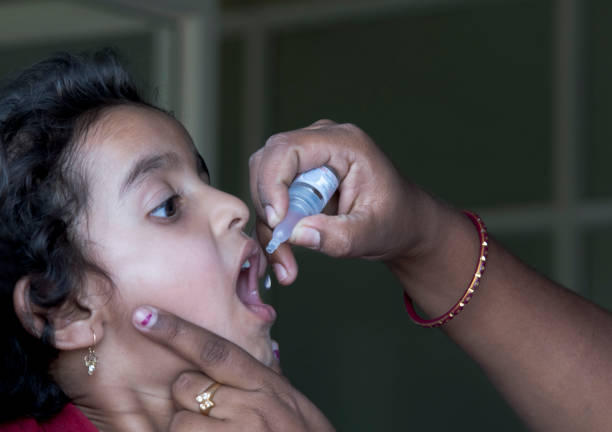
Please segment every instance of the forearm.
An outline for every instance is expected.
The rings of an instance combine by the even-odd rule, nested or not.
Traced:
[[[510,404],[533,430],[551,431],[609,430],[612,425],[612,412],[609,408],[612,397],[612,323],[612,315],[565,289],[545,279],[510,255],[495,240],[490,240],[487,269],[477,292],[461,314],[446,325],[444,331],[480,365]],[[430,220],[439,227],[439,236],[417,256],[388,263],[400,280],[409,296],[430,316],[439,315],[448,310],[464,292],[473,274],[478,256],[478,238],[475,228],[466,217],[440,205]]]

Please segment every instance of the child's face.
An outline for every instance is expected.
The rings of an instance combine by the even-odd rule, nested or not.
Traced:
[[[266,364],[273,362],[269,330],[275,318],[274,310],[260,301],[257,293],[258,281],[265,268],[264,258],[259,247],[242,231],[249,218],[248,208],[239,199],[211,187],[206,172],[199,172],[194,148],[186,131],[172,118],[160,112],[142,107],[124,106],[111,109],[89,132],[82,148],[85,155],[85,169],[90,184],[86,231],[87,250],[95,254],[92,258],[108,271],[117,288],[108,307],[109,325],[119,329],[116,334],[135,339],[135,329],[129,329],[131,311],[140,304],[148,304],[162,308],[237,343]],[[240,271],[248,256],[251,264],[250,270]]]

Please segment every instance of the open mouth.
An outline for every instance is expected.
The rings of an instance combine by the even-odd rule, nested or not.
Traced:
[[[273,307],[262,302],[259,293],[259,277],[258,273],[260,265],[261,255],[258,247],[251,248],[251,252],[243,262],[236,284],[236,292],[241,302],[253,313],[266,322],[274,322],[276,318],[276,312]]]

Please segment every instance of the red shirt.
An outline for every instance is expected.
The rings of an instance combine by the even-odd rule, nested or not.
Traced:
[[[40,423],[33,419],[29,418],[25,418],[0,425],[0,432],[99,432],[98,430],[80,410],[71,404],[67,404],[61,412],[54,417],[44,422]]]

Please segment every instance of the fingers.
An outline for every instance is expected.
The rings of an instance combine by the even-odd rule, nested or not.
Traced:
[[[269,260],[273,269],[278,282],[283,285],[289,285],[296,281],[298,273],[298,266],[294,255],[289,244],[287,243],[282,243],[278,248],[270,257]]]
[[[205,416],[199,413],[184,410],[175,414],[168,428],[169,432],[199,432],[204,431],[208,432],[225,431],[230,430],[226,424],[222,421],[209,416]]]
[[[151,306],[141,306],[134,311],[132,320],[135,327],[152,340],[159,344],[168,348],[192,363],[201,371],[218,382],[243,389],[257,389],[272,381],[279,379],[279,375],[261,363],[241,348],[223,338],[173,315],[157,309]]]
[[[317,121],[316,121],[309,126],[304,129],[314,129],[323,128],[323,127],[336,125],[337,123],[331,120],[327,119],[321,119]]]
[[[272,227],[276,226],[282,218],[278,213],[284,215],[287,210],[289,201],[288,192],[288,186],[277,188],[275,198],[276,202],[275,206],[269,205],[267,201],[263,201],[260,196],[259,175],[262,170],[261,166],[262,164],[265,148],[261,148],[249,158],[249,181],[252,200],[257,216]]]
[[[249,161],[251,193],[256,211],[260,217],[272,227],[276,226],[285,215],[288,207],[288,194],[287,189],[297,174],[327,164],[333,168],[342,179],[347,172],[349,163],[343,151],[333,151],[335,147],[341,147],[350,137],[343,128],[328,120],[321,120],[306,128],[274,135],[268,139],[264,147],[256,152]],[[338,139],[330,141],[330,135],[334,135]]]
[[[279,247],[273,254],[268,257],[268,261],[274,271],[277,281],[283,285],[288,285],[294,282],[298,273],[298,266],[295,258],[290,246],[286,243],[282,243]],[[270,240],[272,235],[272,231],[263,220],[257,217],[256,226],[256,236],[263,248]]]
[[[196,366],[198,370],[181,374],[172,387],[172,396],[180,410],[172,417],[169,430],[173,432],[246,430],[276,432],[291,430],[299,431],[329,431],[334,429],[321,412],[282,377],[262,364],[243,350],[230,342],[204,329],[198,327],[173,315],[150,306],[141,306],[134,311],[132,320],[135,327],[155,342],[170,349]],[[211,398],[214,403],[207,416],[201,414],[196,396],[209,388],[213,380],[222,384]]]
[[[349,257],[360,256],[368,246],[363,244],[362,235],[368,226],[372,226],[369,222],[369,215],[356,211],[349,214],[342,214],[335,216],[330,216],[322,214],[312,216],[302,219],[293,230],[290,240],[293,244],[320,251],[330,256],[337,257]]]
[[[414,209],[423,207],[417,203],[428,203],[430,199],[403,180],[391,162],[375,144],[369,136],[356,126],[349,124],[337,124],[327,120],[321,120],[305,128],[272,136],[263,148],[253,155],[250,162],[250,180],[252,197],[258,215],[270,227],[276,226],[286,214],[288,203],[288,187],[299,172],[327,164],[336,171],[340,181],[335,201],[330,203],[324,212],[332,216],[318,215],[305,218],[297,225],[290,239],[290,243],[311,248],[336,257],[365,257],[375,259],[385,259],[405,253],[406,248],[412,248],[424,238],[409,228],[413,225],[409,219],[416,216]],[[287,248],[282,246],[269,260],[278,266],[277,277],[281,283],[286,284],[297,276],[297,267],[293,267],[293,256]]]
[[[209,388],[216,382],[199,372],[193,371],[182,372],[173,384],[171,389],[173,398],[178,407],[183,409],[192,411],[200,414],[199,404],[200,402],[195,399]],[[232,410],[236,408],[232,402],[231,394],[239,391],[227,385],[222,384],[215,392],[211,399],[215,405],[209,410],[209,416],[219,419],[228,419],[232,414]]]

